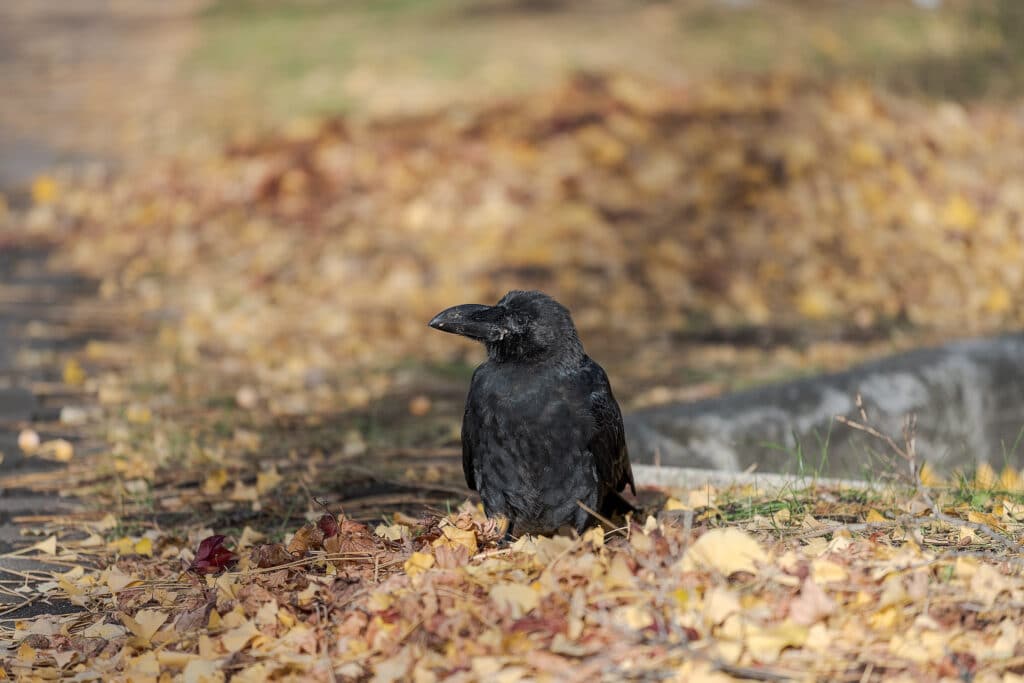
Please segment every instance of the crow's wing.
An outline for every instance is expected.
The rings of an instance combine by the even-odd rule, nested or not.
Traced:
[[[461,432],[462,448],[462,461],[464,474],[467,485],[471,490],[477,490],[474,469],[474,447],[480,443],[480,425],[477,417],[472,409],[474,402],[474,392],[480,367],[474,371],[467,397]]]
[[[584,359],[583,372],[589,387],[590,411],[595,423],[595,432],[587,446],[594,457],[600,483],[617,492],[624,490],[627,483],[635,496],[635,486],[625,441],[625,432],[621,412],[612,392],[606,372],[595,362],[588,357]]]

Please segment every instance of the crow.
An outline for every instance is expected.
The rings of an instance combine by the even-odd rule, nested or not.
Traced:
[[[430,327],[483,342],[489,359],[474,370],[462,424],[463,469],[468,487],[479,492],[488,517],[506,517],[510,534],[551,534],[568,525],[581,533],[593,520],[586,507],[605,516],[633,508],[618,494],[628,485],[635,496],[635,485],[625,442],[623,419],[604,369],[585,354],[568,309],[541,291],[510,291],[494,306],[467,304],[447,308],[428,322]]]

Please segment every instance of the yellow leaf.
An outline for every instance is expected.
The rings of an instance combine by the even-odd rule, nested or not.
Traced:
[[[56,200],[59,194],[59,187],[55,179],[50,176],[40,175],[33,180],[31,188],[31,192],[33,200],[36,204],[47,204]]]
[[[56,440],[46,441],[40,445],[38,452],[41,457],[49,458],[59,462],[68,462],[73,458],[74,450],[73,445],[68,441],[64,439],[54,439]]]
[[[896,605],[890,605],[870,615],[869,620],[869,624],[873,630],[887,632],[892,630],[900,623],[900,607]]]
[[[135,554],[142,555],[148,557],[152,557],[153,553],[153,543],[151,539],[147,537],[143,537],[134,545],[133,550]]]
[[[787,619],[781,623],[766,628],[753,624],[748,625],[746,632],[745,644],[750,655],[760,662],[769,663],[776,661],[785,647],[801,647],[807,639],[808,627],[794,623],[791,619]]]
[[[493,586],[490,590],[490,597],[499,607],[511,613],[512,618],[519,618],[539,605],[540,597],[539,593],[531,588],[518,583],[502,582]]]
[[[1018,471],[1012,467],[1006,465],[1000,476],[998,483],[998,488],[1003,491],[1012,492],[1018,492],[1024,489],[1024,479]]]
[[[148,424],[152,419],[152,413],[149,407],[138,404],[131,404],[126,410],[125,415],[125,419],[129,422],[136,424]]]
[[[271,678],[272,669],[268,668],[266,664],[262,663],[257,663],[248,666],[232,676],[232,683],[263,683]]]
[[[710,590],[704,598],[703,616],[705,623],[712,626],[724,623],[732,615],[740,613],[742,609],[737,592],[722,587],[717,587]]]
[[[967,512],[967,518],[970,522],[987,526],[993,529],[1003,529],[1001,522],[993,515],[972,510]]]
[[[847,570],[837,563],[824,559],[816,559],[812,562],[811,569],[811,573],[815,582],[821,584],[832,582],[839,582],[847,580],[848,576]]]
[[[969,229],[975,226],[978,220],[978,214],[972,202],[959,193],[950,198],[943,210],[943,218],[944,222],[954,228]]]
[[[319,591],[319,586],[315,583],[310,583],[307,587],[295,595],[295,601],[301,608],[308,608],[314,604],[317,600],[317,595]]]
[[[181,679],[184,683],[219,683],[225,680],[225,675],[222,669],[222,664],[220,660],[212,660],[197,658],[189,661],[182,672]]]
[[[975,485],[980,488],[985,489],[992,489],[997,480],[994,470],[990,464],[984,462],[979,465],[975,474]]]
[[[883,523],[889,521],[880,512],[872,508],[869,512],[866,517],[866,523]]]
[[[811,539],[805,544],[801,550],[806,557],[818,557],[828,551],[828,542],[824,537],[816,537]]]
[[[222,637],[222,643],[225,649],[229,654],[233,654],[241,650],[248,645],[253,638],[260,634],[258,627],[251,620],[247,620],[241,625],[224,633]]]
[[[18,649],[18,658],[21,662],[30,664],[33,663],[36,657],[36,649],[31,646],[26,642],[23,642]]]
[[[71,386],[79,386],[85,383],[86,373],[76,359],[70,359],[65,362],[62,375],[64,383]]]
[[[926,462],[921,468],[919,475],[922,485],[928,487],[941,487],[946,486],[945,480],[938,475],[930,464]]]
[[[471,556],[477,553],[478,547],[476,536],[473,530],[465,530],[452,526],[446,526],[442,528],[443,538],[453,545],[461,545],[467,548]],[[443,539],[437,539],[439,542]],[[437,540],[434,544],[437,545]]]
[[[400,541],[402,537],[402,526],[398,524],[388,525],[382,524],[378,524],[374,532],[378,536],[387,540],[394,541]]]
[[[821,320],[833,316],[837,309],[837,303],[832,294],[818,285],[813,285],[806,288],[798,295],[796,305],[798,312],[803,316],[812,320]]]
[[[433,567],[435,560],[434,556],[427,553],[413,552],[404,564],[404,571],[410,576],[415,576]]]
[[[884,161],[884,156],[881,149],[877,145],[870,141],[866,140],[859,140],[852,143],[848,149],[848,157],[855,164],[867,167],[876,166]]]
[[[1018,522],[1024,520],[1024,504],[1015,502],[1010,500],[1002,500],[1002,514],[1007,517]]]
[[[680,501],[673,497],[671,497],[666,501],[664,509],[667,511],[671,511],[684,510],[690,509]]]
[[[160,610],[150,609],[139,610],[134,617],[124,614],[120,615],[121,620],[130,631],[146,644],[148,644],[159,628],[167,621],[168,613]]]
[[[203,487],[204,494],[212,496],[220,494],[228,480],[228,474],[227,470],[222,468],[210,474],[204,482]]]
[[[129,537],[122,537],[122,538],[111,541],[107,544],[108,549],[113,550],[119,555],[128,555],[133,554],[136,540]]]
[[[33,545],[31,549],[40,551],[42,553],[49,555],[56,555],[57,549],[57,540],[56,536],[50,536],[48,538]]]
[[[198,643],[198,653],[200,658],[207,659],[215,658],[217,651],[213,640],[209,635],[203,634],[199,636]]]
[[[604,546],[605,534],[603,527],[599,526],[594,526],[586,531],[583,535],[581,539],[582,542],[589,545],[594,548],[600,548]]]
[[[179,650],[161,650],[157,652],[157,661],[165,667],[173,667],[176,669],[181,669],[197,656],[188,652],[182,652]]]
[[[133,658],[129,658],[125,665],[126,672],[132,674],[132,678],[139,677],[137,678],[150,677],[154,679],[160,674],[160,666],[155,652],[149,651],[143,653],[138,656]]]
[[[265,538],[265,534],[256,531],[247,525],[245,526],[241,535],[238,541],[238,548],[246,548],[251,547],[264,540]]]
[[[766,563],[769,557],[753,537],[739,529],[728,528],[711,530],[699,538],[687,551],[682,560],[682,570],[687,571],[703,568],[716,570],[727,576],[739,571],[757,573],[757,563]]]
[[[621,589],[630,589],[634,587],[635,583],[635,577],[626,560],[622,554],[616,554],[609,564],[605,579],[605,587],[610,590]]]
[[[264,494],[274,489],[279,485],[283,478],[277,470],[276,465],[267,470],[257,474],[256,489],[259,494]]]
[[[89,638],[103,638],[109,640],[122,636],[126,633],[126,629],[122,626],[116,624],[102,623],[97,623],[86,628],[82,633],[83,636]]]
[[[244,501],[253,502],[259,500],[259,495],[255,486],[247,486],[241,480],[236,480],[233,488],[228,497],[233,501],[246,502]]]
[[[1010,311],[1013,303],[1011,295],[1008,289],[1000,284],[990,290],[984,304],[985,309],[990,313],[998,315],[1006,313]]]

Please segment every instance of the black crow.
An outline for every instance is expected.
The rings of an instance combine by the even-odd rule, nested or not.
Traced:
[[[621,413],[603,368],[585,354],[568,309],[539,291],[510,291],[494,306],[467,304],[445,309],[428,323],[432,328],[482,341],[489,358],[473,372],[462,425],[463,470],[469,487],[479,492],[488,516],[506,516],[510,533],[552,534],[565,524],[582,532],[592,520],[580,503],[605,515],[630,508],[618,495],[628,484],[635,496],[635,486],[628,456]]]

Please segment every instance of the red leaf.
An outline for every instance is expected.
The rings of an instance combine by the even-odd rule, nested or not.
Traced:
[[[323,533],[324,538],[329,538],[338,534],[339,530],[339,524],[336,516],[327,512],[326,514],[322,515],[318,521],[318,526]]]
[[[217,572],[225,569],[237,560],[237,555],[224,546],[225,535],[214,535],[201,540],[195,558],[188,570],[201,574],[208,574]]]

